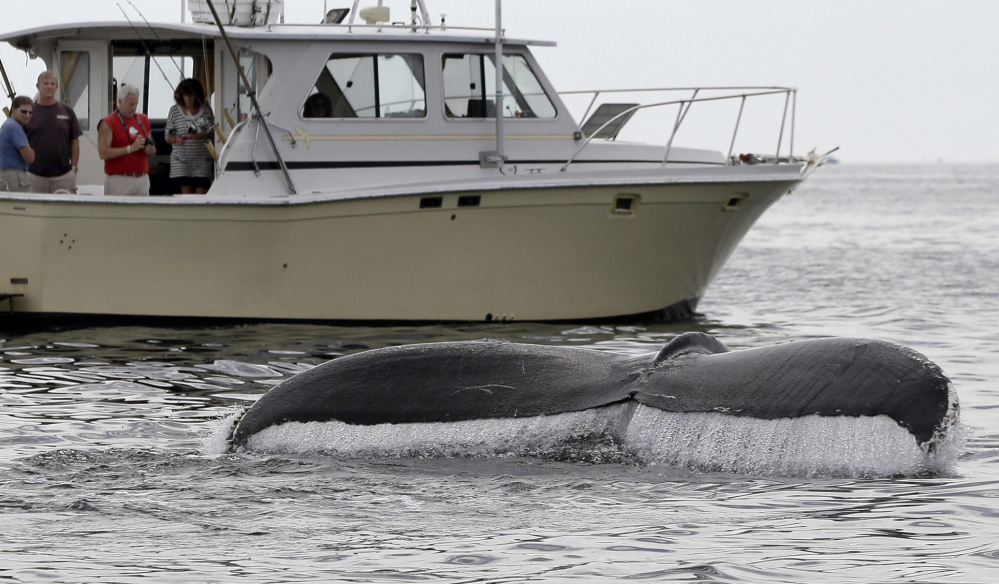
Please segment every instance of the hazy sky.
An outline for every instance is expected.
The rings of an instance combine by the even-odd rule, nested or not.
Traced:
[[[554,40],[559,47],[534,49],[535,54],[558,90],[720,85],[776,85],[798,87],[796,153],[816,147],[822,152],[839,145],[838,157],[845,162],[912,161],[999,162],[999,0],[867,0],[823,2],[771,0],[767,2],[642,0],[506,0],[503,5],[504,26],[511,37]],[[119,4],[135,19],[135,12],[127,0],[34,0],[6,7],[0,26],[2,33],[60,22],[124,19]],[[494,0],[425,0],[434,23],[446,12],[449,25],[493,26]],[[42,69],[40,60],[25,64],[25,55],[3,43],[0,54],[18,93],[34,95],[34,78]],[[180,0],[131,0],[149,21],[179,21]],[[287,22],[318,22],[322,16],[324,0],[285,0]],[[386,0],[396,20],[408,13],[408,0]],[[350,7],[352,0],[326,0],[327,7]]]

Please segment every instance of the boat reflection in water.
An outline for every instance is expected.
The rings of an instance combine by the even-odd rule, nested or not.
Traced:
[[[82,128],[79,194],[0,194],[0,286],[16,313],[137,315],[268,319],[432,321],[575,320],[637,316],[675,320],[689,316],[714,276],[759,216],[823,162],[820,156],[793,156],[794,88],[727,88],[586,93],[589,107],[578,122],[542,71],[529,48],[552,43],[498,37],[494,31],[431,26],[421,1],[410,22],[390,23],[386,8],[364,9],[337,24],[277,24],[281,3],[269,1],[267,11],[225,13],[223,28],[203,22],[173,24],[73,23],[4,34],[0,39],[45,61],[46,68],[59,71],[63,100],[75,106]],[[218,175],[207,195],[128,198],[102,195],[103,169],[96,150],[97,121],[110,110],[113,84],[148,78],[140,109],[150,116],[159,149],[152,161],[154,190],[167,191],[168,144],[161,138],[166,115],[155,103],[181,76],[180,67],[204,84],[219,122],[213,140]],[[782,100],[775,154],[741,157],[732,154],[745,102],[769,97]],[[672,140],[689,111],[722,101],[732,104],[732,127],[722,152],[683,147]],[[665,144],[649,145],[616,140],[623,126],[635,114],[660,116],[673,130]],[[620,95],[658,96],[647,104],[620,102]],[[194,3],[196,20],[211,20],[202,3]],[[238,69],[224,42],[223,29],[238,55]]]

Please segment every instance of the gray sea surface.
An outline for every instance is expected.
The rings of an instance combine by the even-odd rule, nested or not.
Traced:
[[[0,318],[0,582],[603,582],[612,580],[780,583],[995,583],[999,575],[999,165],[828,165],[772,208],[748,235],[702,300],[697,318],[676,324],[560,325],[526,323],[372,327],[264,324],[224,327],[112,327],[23,329]],[[948,471],[886,474],[857,466],[830,471],[820,465],[783,473],[779,464],[755,466],[753,472],[729,472],[713,463],[678,464],[650,461],[603,436],[565,436],[556,422],[537,431],[548,436],[511,445],[497,425],[477,428],[487,447],[433,450],[433,436],[420,447],[377,453],[287,449],[227,452],[221,442],[236,413],[283,379],[337,356],[398,344],[490,338],[631,353],[654,351],[683,331],[708,331],[735,350],[826,336],[874,337],[910,346],[943,367],[960,396],[964,441]],[[837,447],[819,431],[799,440],[820,451]],[[750,443],[764,452],[774,444]]]

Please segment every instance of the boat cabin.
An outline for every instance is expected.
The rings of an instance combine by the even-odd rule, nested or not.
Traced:
[[[499,108],[495,101],[494,38],[484,31],[414,27],[403,23],[291,25],[269,22],[253,27],[228,25],[227,32],[287,167],[294,176],[298,193],[329,189],[329,168],[351,168],[411,182],[414,176],[407,169],[439,165],[463,166],[473,173],[486,164],[479,154],[495,150],[497,110],[504,117],[508,158],[539,164],[562,163],[578,144],[579,126],[569,115],[528,49],[532,45],[553,45],[545,42],[503,39],[503,99]],[[179,193],[169,179],[169,145],[162,134],[178,81],[191,77],[201,82],[218,124],[212,145],[220,175],[212,192],[245,191],[244,173],[259,181],[262,173],[274,184],[273,194],[288,195],[277,170],[279,162],[255,127],[245,136],[238,136],[252,109],[251,99],[215,23],[152,24],[133,21],[77,23],[24,31],[0,38],[42,61],[59,75],[61,99],[74,108],[83,131],[78,179],[82,194],[98,194],[104,181],[103,164],[97,153],[97,124],[114,109],[117,86],[126,83],[142,88],[138,111],[149,117],[158,151],[151,159],[152,194]]]
[[[333,10],[322,24],[300,25],[280,23],[280,11],[253,13],[252,7],[283,5],[277,0],[262,2],[239,0],[223,16],[225,35],[207,12],[205,0],[192,0],[193,23],[157,24],[136,21],[65,24],[12,33],[0,37],[58,73],[62,100],[74,107],[84,132],[77,181],[81,194],[102,194],[105,176],[97,148],[97,123],[113,110],[117,86],[126,83],[142,88],[139,112],[149,116],[158,151],[151,158],[151,194],[180,193],[169,177],[171,146],[162,135],[177,83],[189,77],[202,84],[217,124],[210,145],[217,173],[209,195],[261,199],[308,194],[324,199],[393,194],[393,189],[410,192],[414,184],[493,179],[514,175],[563,173],[572,165],[573,172],[632,172],[733,165],[765,159],[776,163],[793,160],[793,88],[669,88],[648,91],[693,92],[690,97],[649,104],[597,102],[597,98],[628,90],[570,92],[593,95],[582,124],[575,120],[529,50],[554,43],[500,37],[492,30],[428,24],[422,0],[415,1],[410,22],[394,21],[382,6]],[[728,152],[675,146],[672,139],[694,103],[725,101],[735,105],[760,96],[776,96],[784,103],[775,155],[743,158],[731,155],[742,114],[739,104]],[[679,107],[665,146],[616,141],[621,128],[640,109]],[[779,157],[790,108],[789,157]],[[497,74],[495,60],[502,53],[502,68]],[[712,90],[725,90],[728,95],[707,95]]]

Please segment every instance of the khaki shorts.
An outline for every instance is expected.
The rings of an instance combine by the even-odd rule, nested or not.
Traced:
[[[32,193],[56,193],[56,191],[66,191],[73,194],[77,193],[76,184],[76,172],[72,170],[63,175],[55,177],[46,177],[27,172]]]
[[[107,175],[104,194],[110,196],[148,196],[150,189],[150,181],[148,175],[137,177],[122,175]]]
[[[28,180],[27,172],[16,169],[0,169],[0,190],[11,192],[30,192],[30,184]]]

